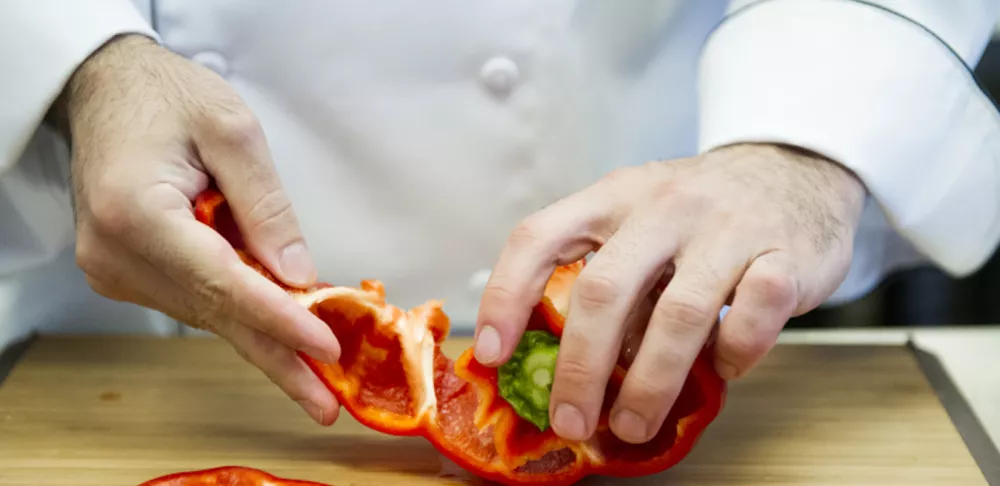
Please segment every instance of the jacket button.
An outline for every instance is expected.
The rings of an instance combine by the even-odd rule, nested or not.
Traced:
[[[193,55],[191,59],[195,62],[211,70],[224,77],[228,74],[229,68],[226,58],[220,53],[213,51],[202,51]]]
[[[485,86],[495,95],[499,97],[505,97],[510,94],[519,77],[519,68],[511,59],[503,57],[497,57],[489,60],[481,67],[480,76]]]

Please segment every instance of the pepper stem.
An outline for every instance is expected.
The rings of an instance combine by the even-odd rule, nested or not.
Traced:
[[[535,424],[542,432],[549,427],[549,415],[548,411],[551,389],[559,346],[559,339],[547,331],[526,331],[521,339],[510,360],[498,369],[498,383],[500,394],[512,407],[519,417]]]
[[[550,372],[546,369],[538,369],[533,372],[532,377],[535,387],[542,388],[552,384],[552,376]]]

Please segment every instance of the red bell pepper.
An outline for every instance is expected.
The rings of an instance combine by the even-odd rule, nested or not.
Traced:
[[[143,483],[138,486],[332,486],[313,482],[279,478],[262,471],[252,468],[232,466],[177,473],[157,478]]]
[[[337,363],[322,363],[300,352],[301,359],[319,376],[353,417],[371,429],[392,435],[424,437],[445,456],[475,475],[506,484],[571,484],[590,474],[620,477],[642,476],[663,471],[680,462],[722,409],[727,385],[714,371],[711,346],[706,345],[691,370],[684,386],[659,433],[647,443],[635,445],[618,440],[608,428],[608,412],[627,371],[625,362],[619,363],[608,385],[605,403],[595,436],[585,442],[566,442],[545,425],[547,418],[536,410],[533,421],[522,417],[501,390],[499,371],[477,363],[470,348],[454,362],[441,352],[440,343],[447,337],[450,323],[439,301],[431,301],[407,311],[386,303],[383,285],[376,280],[363,281],[359,288],[321,284],[307,290],[291,289],[277,281],[246,249],[222,194],[211,188],[196,199],[196,217],[215,229],[233,245],[243,261],[281,286],[328,325],[339,340],[343,352]],[[583,265],[582,261],[556,269],[527,326],[544,346],[524,351],[526,358],[511,365],[512,373],[530,371],[535,374],[520,383],[509,382],[504,390],[529,389],[530,400],[522,397],[521,403],[535,402],[540,407],[547,403],[554,355],[565,320],[570,290]]]

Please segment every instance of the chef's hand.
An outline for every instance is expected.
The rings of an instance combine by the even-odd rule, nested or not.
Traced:
[[[107,297],[156,309],[194,327],[206,329],[228,340],[244,358],[259,368],[322,425],[334,422],[340,408],[335,399],[293,350],[299,350],[329,363],[338,360],[339,344],[328,327],[279,288],[241,263],[231,246],[213,230],[194,219],[192,200],[214,179],[227,198],[249,247],[259,260],[290,286],[307,286],[314,282],[316,273],[295,216],[274,169],[262,129],[247,106],[220,76],[137,35],[115,38],[81,65],[67,86],[55,111],[61,112],[73,144],[72,175],[77,225],[76,259],[94,290]]]
[[[715,366],[722,377],[731,380],[744,374],[768,353],[788,319],[813,309],[830,296],[846,276],[866,190],[855,176],[827,159],[776,145],[733,145],[697,157],[617,170],[596,184],[530,216],[512,234],[492,274],[483,297],[477,328],[476,358],[485,364],[496,366],[509,359],[554,267],[575,261],[599,247],[573,287],[567,321],[557,362],[551,398],[551,423],[556,433],[569,440],[582,440],[594,433],[605,389],[630,324],[658,280],[670,281],[638,330],[641,342],[610,415],[611,429],[622,441],[644,443],[657,433],[683,385],[691,365],[715,327],[721,307],[731,301],[731,308],[718,329]]]

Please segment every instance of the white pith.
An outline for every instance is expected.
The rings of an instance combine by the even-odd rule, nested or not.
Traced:
[[[328,287],[292,295],[300,305],[309,308],[327,299],[349,300],[359,304],[373,311],[379,326],[393,325],[400,339],[404,361],[417,368],[416,373],[407,373],[410,387],[414,394],[413,399],[416,404],[414,412],[418,418],[426,414],[432,419],[436,413],[436,393],[434,393],[434,356],[435,342],[434,337],[426,325],[421,325],[425,320],[406,312],[398,320],[391,306],[376,305],[375,302],[381,303],[382,298],[370,291],[349,287]]]

